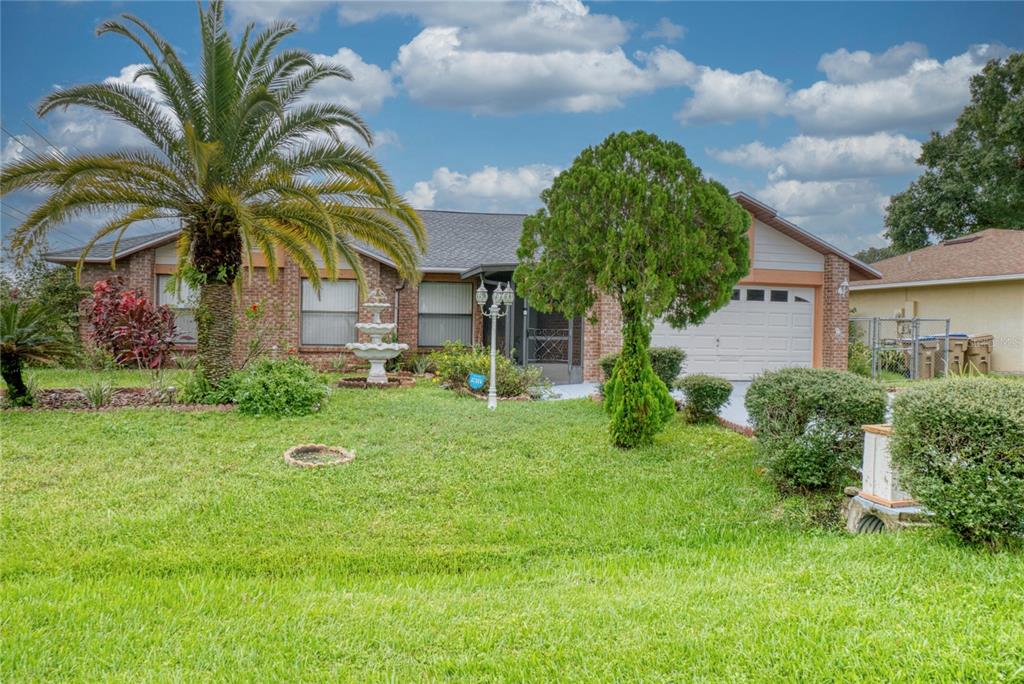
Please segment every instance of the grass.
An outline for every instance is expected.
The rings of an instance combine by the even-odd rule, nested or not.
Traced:
[[[624,453],[607,446],[605,415],[590,401],[502,403],[496,412],[425,383],[409,391],[337,391],[321,415],[276,420],[152,409],[95,413],[21,412],[2,415],[3,426],[2,680],[154,681],[603,680],[686,681],[971,681],[1024,680],[1024,556],[968,550],[938,530],[856,537],[806,526],[800,500],[781,500],[755,470],[749,441],[723,429],[673,423],[653,447]],[[357,459],[344,467],[314,470],[288,468],[280,458],[286,447],[307,441],[355,447]],[[61,383],[43,370],[40,384]]]

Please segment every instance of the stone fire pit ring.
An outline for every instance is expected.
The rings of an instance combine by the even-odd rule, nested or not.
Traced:
[[[285,462],[293,467],[312,468],[339,465],[352,461],[355,457],[355,452],[338,447],[333,447],[321,444],[307,444],[294,446],[285,451],[283,457]]]

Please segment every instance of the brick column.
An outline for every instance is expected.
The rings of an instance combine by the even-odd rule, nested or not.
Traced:
[[[584,320],[583,369],[583,381],[588,382],[602,382],[604,377],[598,361],[603,355],[621,350],[622,341],[621,324],[621,313],[617,302],[609,295],[600,293],[590,313],[598,320],[594,322]]]
[[[126,278],[126,286],[131,289],[136,289],[142,291],[144,295],[152,301],[156,301],[154,268],[155,262],[155,249],[148,249],[131,255],[127,260],[127,273],[119,273]]]
[[[824,275],[822,291],[823,303],[822,365],[828,368],[847,369],[849,305],[849,298],[840,296],[839,292],[841,285],[849,280],[849,263],[840,257],[830,254],[825,256]]]
[[[382,281],[382,263],[364,256],[361,257],[366,278],[367,294],[379,288],[384,291],[388,302],[392,302],[393,288],[389,291]],[[359,301],[357,319],[361,323],[370,323],[373,319],[372,313],[363,307],[363,301]],[[370,343],[370,335],[360,332],[357,335],[358,342]],[[392,311],[388,310],[382,314],[382,321],[386,317],[392,315]]]

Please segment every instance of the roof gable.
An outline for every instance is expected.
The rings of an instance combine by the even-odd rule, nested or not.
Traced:
[[[737,192],[732,195],[753,217],[789,237],[822,254],[831,254],[841,258],[850,264],[850,270],[851,280],[878,279],[882,274],[874,268],[837,248],[778,215],[775,209],[742,192]]]

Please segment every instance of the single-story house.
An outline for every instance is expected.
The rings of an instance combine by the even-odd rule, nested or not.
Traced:
[[[949,240],[875,263],[873,267],[882,273],[881,279],[852,283],[850,297],[857,316],[949,319],[951,332],[993,336],[991,369],[998,372],[1024,373],[1024,230],[987,229],[961,238]]]
[[[746,379],[763,370],[792,365],[845,368],[847,356],[848,291],[849,282],[880,277],[875,270],[778,216],[773,209],[742,193],[734,197],[750,212],[751,271],[734,290],[731,302],[702,325],[681,332],[659,321],[651,337],[654,345],[682,347],[688,354],[686,372],[711,372],[733,379]],[[421,210],[430,245],[421,261],[422,281],[417,285],[402,281],[387,256],[368,246],[359,247],[370,287],[383,289],[393,300],[398,340],[421,352],[435,349],[447,340],[490,344],[490,331],[474,302],[474,291],[481,281],[492,287],[512,278],[524,215]],[[244,274],[241,307],[263,304],[265,314],[261,326],[281,350],[290,349],[314,363],[326,365],[343,353],[345,343],[357,340],[356,322],[370,319],[360,304],[352,271],[343,271],[336,282],[324,281],[318,297],[293,262],[281,258],[276,280],[269,279],[260,255],[253,256],[253,275]],[[599,298],[591,317],[568,320],[559,314],[539,312],[517,296],[511,315],[500,320],[496,341],[501,350],[519,363],[541,365],[554,383],[601,381],[600,357],[621,347],[618,305],[609,297]],[[181,333],[194,334],[187,290],[178,295],[165,289],[176,268],[175,241],[179,232],[175,230],[121,240],[115,269],[129,284],[177,310]],[[85,258],[83,284],[110,277],[113,242],[98,243]],[[80,248],[47,253],[50,262],[72,264],[79,260]],[[237,338],[236,356],[243,357],[247,342],[243,325]]]

